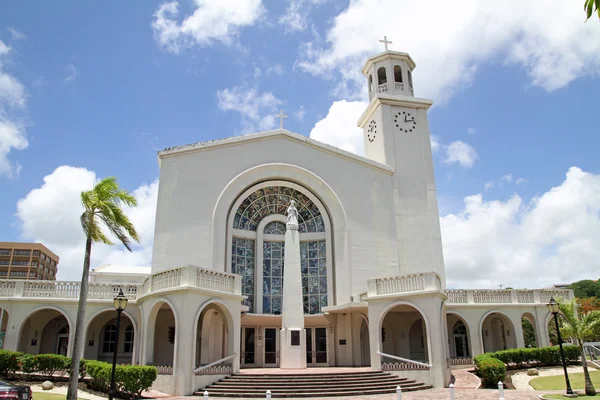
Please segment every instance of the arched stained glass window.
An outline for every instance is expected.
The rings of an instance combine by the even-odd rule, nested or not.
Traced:
[[[278,221],[274,221],[267,224],[264,229],[264,233],[267,234],[279,234],[284,235],[286,231],[286,225],[283,223]]]
[[[261,220],[267,216],[274,214],[286,215],[286,211],[291,199],[297,201],[297,208],[299,212],[299,232],[324,232],[325,230],[323,219],[317,206],[304,194],[291,188],[280,186],[270,186],[258,190],[248,196],[239,206],[234,218],[233,228],[238,229],[252,231],[256,231]]]

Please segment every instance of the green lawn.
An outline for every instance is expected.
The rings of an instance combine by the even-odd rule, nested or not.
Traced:
[[[564,375],[562,375],[539,377],[531,380],[530,385],[536,390],[561,390],[565,389],[565,382]],[[573,374],[569,374],[570,383],[573,390],[584,390],[584,380],[583,373],[575,373]],[[600,371],[590,371],[590,377],[595,388],[600,389]]]
[[[64,400],[66,399],[66,395],[58,394],[54,393],[40,392],[34,392],[33,395],[33,399],[36,400]]]

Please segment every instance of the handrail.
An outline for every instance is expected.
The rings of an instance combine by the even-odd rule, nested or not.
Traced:
[[[221,363],[228,360],[233,358],[237,356],[237,352],[233,354],[219,360],[215,361],[204,366],[199,367],[193,371],[195,374],[205,369],[207,369],[213,366]]]
[[[430,368],[434,367],[433,366],[433,365],[425,363],[396,356],[384,353],[377,351],[376,353],[380,356],[398,360],[401,361],[418,365]]]

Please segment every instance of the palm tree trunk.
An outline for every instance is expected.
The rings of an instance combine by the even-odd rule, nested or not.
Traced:
[[[79,300],[72,351],[72,362],[69,375],[69,383],[67,395],[67,400],[77,400],[79,374],[79,362],[80,364],[82,345],[84,340],[85,330],[84,324],[88,291],[89,283],[88,279],[89,275],[91,253],[92,241],[88,234],[86,242],[84,261],[82,277],[79,296]]]
[[[592,383],[589,373],[588,369],[586,356],[581,342],[579,342],[579,345],[581,354],[583,370],[584,370],[585,390],[586,396],[594,396],[596,395],[596,391]]]

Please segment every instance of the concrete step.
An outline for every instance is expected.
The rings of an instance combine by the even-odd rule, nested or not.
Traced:
[[[431,388],[425,384],[394,375],[381,371],[363,371],[359,372],[333,373],[285,374],[234,374],[210,385],[194,393],[200,397],[206,389],[211,397],[232,397],[265,398],[266,391],[270,390],[273,398],[297,397],[345,397],[384,394],[391,394],[396,392],[396,387],[400,386],[404,392]]]

